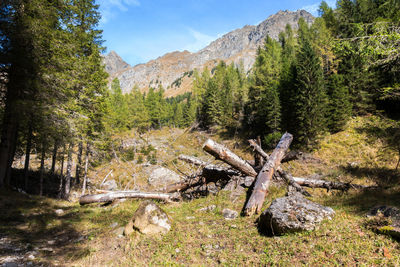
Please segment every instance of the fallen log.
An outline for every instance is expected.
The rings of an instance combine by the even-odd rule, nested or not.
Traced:
[[[287,184],[295,188],[297,192],[299,192],[305,196],[311,197],[310,196],[312,195],[304,189],[295,181],[293,176],[289,173],[284,171],[280,168],[278,168],[277,172],[279,175],[281,177],[286,180]]]
[[[255,213],[260,213],[263,204],[265,199],[270,182],[275,170],[279,167],[282,159],[289,147],[293,139],[292,135],[286,132],[282,137],[277,146],[272,153],[268,160],[264,165],[262,169],[259,173],[256,178],[256,182],[252,193],[245,207],[244,212],[245,215],[249,216]]]
[[[181,198],[179,194],[173,194],[154,192],[148,192],[128,191],[118,191],[112,192],[102,194],[86,195],[80,197],[79,200],[80,205],[90,204],[91,203],[108,202],[112,201],[116,199],[129,198],[136,198],[149,199],[162,200],[168,202],[180,200]]]
[[[203,147],[203,151],[204,150],[215,157],[217,159],[221,160],[225,162],[246,175],[251,176],[256,176],[257,174],[253,167],[247,162],[241,158],[224,146],[217,143],[210,139],[209,139],[204,143]]]
[[[233,169],[210,164],[199,159],[191,156],[183,155],[183,154],[178,157],[179,159],[197,166],[202,166],[203,168],[201,173],[184,181],[168,185],[167,186],[164,191],[168,193],[178,192],[179,191],[183,191],[191,187],[211,182],[215,182],[219,180],[229,180],[233,176],[240,176],[240,172]]]
[[[269,158],[269,156],[261,147],[255,140],[252,139],[248,140],[248,141],[253,150],[254,151],[264,158],[264,160],[268,160]],[[299,159],[302,157],[303,153],[298,151],[291,151],[287,153],[286,153],[282,160],[281,159],[281,163],[283,163]]]
[[[328,190],[332,189],[346,191],[350,189],[357,189],[361,190],[366,189],[375,189],[379,187],[375,186],[370,186],[354,184],[349,183],[337,182],[323,180],[319,180],[306,178],[297,177],[293,177],[293,180],[298,184],[305,187],[314,188],[324,188]]]

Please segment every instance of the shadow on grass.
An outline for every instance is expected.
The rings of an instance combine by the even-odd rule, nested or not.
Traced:
[[[366,177],[373,181],[379,186],[383,188],[388,188],[395,185],[400,183],[400,171],[394,169],[390,169],[386,167],[378,168],[373,167],[369,168],[369,167],[348,166],[340,167],[344,172],[356,177],[361,178]]]
[[[62,206],[57,203],[45,198],[22,194],[4,189],[0,191],[0,264],[10,264],[27,265],[30,261],[32,265],[53,266],[55,260],[64,259],[79,259],[90,254],[90,250],[82,244],[87,240],[87,235],[79,231],[76,227],[76,223],[80,222],[85,218],[90,215],[88,210],[81,212],[78,216],[74,206]],[[57,215],[55,211],[62,208],[63,212]]]

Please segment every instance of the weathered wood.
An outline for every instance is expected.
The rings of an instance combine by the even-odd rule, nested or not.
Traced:
[[[370,186],[362,185],[347,183],[328,181],[322,180],[312,179],[297,177],[293,177],[293,180],[297,183],[302,186],[313,188],[324,188],[328,190],[334,189],[337,190],[341,190],[346,191],[350,189],[374,189],[378,187],[374,186]]]
[[[286,180],[287,184],[295,188],[297,192],[299,192],[305,196],[311,196],[309,192],[308,192],[304,189],[296,182],[291,174],[282,170],[281,168],[278,168],[277,172],[279,175],[281,177]]]
[[[79,201],[80,205],[83,205],[93,203],[108,202],[112,201],[116,199],[129,198],[134,198],[151,199],[162,200],[168,202],[179,200],[181,199],[180,194],[173,194],[154,192],[148,192],[128,191],[118,191],[112,192],[102,194],[88,195],[80,196]]]
[[[179,191],[183,191],[191,187],[204,184],[211,182],[215,182],[219,180],[223,180],[230,179],[231,176],[239,176],[241,173],[233,169],[223,167],[207,163],[195,157],[185,155],[181,154],[178,158],[183,161],[193,164],[197,166],[203,167],[202,171],[201,173],[190,178],[184,181],[168,185],[163,191],[170,193]]]
[[[249,176],[256,176],[257,174],[252,166],[247,162],[241,158],[224,146],[213,141],[213,140],[209,139],[204,143],[203,148],[204,150],[212,155],[216,158],[225,162],[241,172]]]
[[[244,212],[245,215],[249,216],[255,213],[260,213],[263,203],[265,199],[270,182],[275,170],[279,167],[282,159],[289,147],[293,139],[292,135],[286,132],[282,137],[277,146],[272,153],[268,161],[264,165],[262,169],[257,176],[255,185],[252,193],[245,207]]]
[[[251,139],[249,140],[248,141],[250,145],[253,149],[253,150],[259,154],[267,161],[269,160],[269,155],[260,147],[262,146],[259,146],[255,140]]]

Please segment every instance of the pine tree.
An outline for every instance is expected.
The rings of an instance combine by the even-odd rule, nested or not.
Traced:
[[[329,130],[334,133],[343,130],[343,129],[351,114],[351,110],[352,108],[347,87],[344,85],[344,81],[342,76],[338,74],[334,74],[329,77],[328,89],[329,103],[327,110],[328,119],[327,124]]]
[[[326,94],[325,90],[323,72],[320,61],[310,42],[308,29],[307,25],[300,22],[299,25],[299,39],[300,49],[296,55],[295,92],[293,98],[295,105],[295,110],[293,110],[295,117],[292,123],[296,126],[293,133],[298,143],[302,145],[309,146],[315,144],[317,137],[325,130],[326,122],[325,118],[326,110]]]
[[[253,72],[253,80],[249,89],[249,101],[247,105],[247,113],[249,117],[249,125],[254,135],[265,135],[267,136],[266,140],[273,142],[280,132],[281,116],[281,107],[279,99],[279,76],[281,72],[281,47],[278,42],[267,36],[263,50],[259,48]]]

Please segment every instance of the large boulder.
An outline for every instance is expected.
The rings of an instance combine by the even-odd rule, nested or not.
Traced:
[[[153,235],[154,234],[163,234],[168,232],[171,228],[171,222],[167,214],[152,201],[143,201],[140,205],[134,214],[132,218],[125,228],[124,233],[125,235],[129,235],[136,230],[140,232],[140,233]]]
[[[153,186],[154,187],[164,187],[169,184],[176,183],[182,181],[182,177],[180,176],[176,173],[166,168],[162,167],[158,167],[154,169],[153,169],[149,176],[148,180],[149,184]]]
[[[269,208],[264,211],[260,217],[259,226],[260,231],[269,235],[282,235],[286,233],[289,233],[314,230],[324,219],[331,219],[335,212],[334,212],[332,208],[323,206],[313,202],[303,197],[301,194],[296,193],[285,197],[279,198],[273,201]]]

